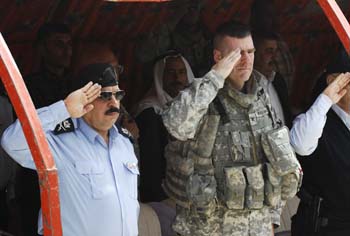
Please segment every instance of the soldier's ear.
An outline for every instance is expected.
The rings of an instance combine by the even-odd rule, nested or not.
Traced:
[[[219,50],[215,49],[213,51],[213,56],[215,63],[216,63],[222,59],[222,54]]]

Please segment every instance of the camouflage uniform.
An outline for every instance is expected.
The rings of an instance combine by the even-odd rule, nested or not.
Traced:
[[[172,228],[178,233],[185,236],[204,235],[217,236],[221,235],[258,236],[272,235],[272,224],[279,224],[281,209],[285,201],[295,195],[300,181],[300,166],[290,145],[287,128],[281,126],[276,117],[266,94],[259,84],[262,75],[254,71],[251,78],[252,86],[251,93],[244,94],[234,89],[219,76],[214,71],[210,71],[203,79],[195,79],[191,86],[179,95],[163,114],[163,121],[168,130],[177,140],[169,143],[165,151],[167,162],[166,178],[163,186],[167,194],[177,202],[177,215]]]

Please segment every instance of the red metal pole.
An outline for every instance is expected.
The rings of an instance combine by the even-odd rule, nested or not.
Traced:
[[[0,77],[3,83],[22,126],[26,139],[31,151],[36,167],[38,174],[41,193],[41,203],[43,219],[44,233],[45,236],[62,236],[59,195],[57,170],[47,142],[34,106],[28,92],[21,75],[1,33],[0,34]]]
[[[350,27],[349,23],[341,10],[335,0],[318,0],[319,5],[320,5],[336,32],[348,54],[350,55]]]

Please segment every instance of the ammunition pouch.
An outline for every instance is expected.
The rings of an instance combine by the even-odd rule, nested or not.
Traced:
[[[267,195],[267,190],[264,183],[264,179],[261,164],[256,166],[246,167],[231,167],[223,169],[225,173],[224,188],[224,195],[218,195],[221,200],[226,204],[227,208],[236,210],[249,209],[261,209],[266,201],[265,200],[266,196],[271,194],[269,192]],[[275,195],[276,201],[280,199],[280,191],[275,191],[276,197]],[[276,184],[275,188],[280,190],[280,183],[273,182]]]
[[[264,152],[271,166],[276,173],[281,177],[281,196],[282,200],[287,200],[291,198],[296,194],[300,187],[302,178],[301,171],[301,167],[290,144],[288,128],[284,126],[278,129],[274,130],[262,135],[261,141]]]
[[[276,172],[281,176],[283,176],[296,170],[300,170],[300,165],[290,144],[288,128],[284,126],[278,129],[269,131],[261,136],[262,138],[261,142],[266,156],[269,161]]]
[[[186,191],[189,197],[189,199],[192,204],[192,209],[197,212],[198,215],[204,217],[204,218],[209,217],[215,212],[216,208],[216,181],[214,176],[202,175],[197,174],[193,174],[189,179],[186,187]]]
[[[282,179],[272,167],[269,163],[266,163],[265,166],[265,204],[269,206],[275,207],[280,202],[281,198],[281,183]]]
[[[246,182],[245,177],[243,171],[243,167],[231,167],[229,168],[225,168],[224,170],[225,174],[225,178],[224,199],[223,199],[229,209],[244,209],[245,194],[246,186]]]
[[[264,181],[262,173],[261,165],[256,166],[248,167],[244,168],[244,172],[246,176],[247,179],[247,183],[245,204],[248,209],[260,209],[263,207],[264,197]]]
[[[282,187],[281,196],[282,200],[287,200],[293,198],[297,193],[300,187],[300,183],[301,183],[300,179],[300,175],[299,170],[297,170],[293,172],[282,176],[282,184],[281,189]]]

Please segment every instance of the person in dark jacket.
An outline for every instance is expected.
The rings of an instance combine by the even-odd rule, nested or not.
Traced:
[[[350,150],[350,86],[349,84],[334,97],[327,95],[327,90],[332,87],[327,85],[336,80],[336,84],[332,83],[335,89],[344,85],[343,81],[348,81],[350,77],[350,73],[344,73],[350,71],[350,62],[349,57],[343,50],[337,59],[327,67],[326,71],[318,81],[314,90],[314,95],[320,94],[313,105],[308,112],[298,117],[294,122],[291,139],[293,145],[297,153],[303,156],[300,161],[304,172],[303,185],[298,195],[301,200],[297,213],[292,219],[292,236],[343,236],[350,235],[350,160],[349,156]],[[307,135],[298,135],[300,142],[296,142],[294,130],[302,131]],[[306,122],[299,122],[302,118]]]

